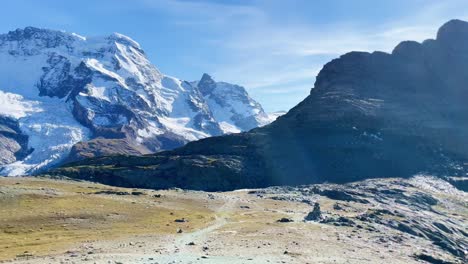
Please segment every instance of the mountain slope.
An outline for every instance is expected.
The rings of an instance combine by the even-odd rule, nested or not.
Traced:
[[[266,124],[253,118],[248,126],[237,127],[235,120],[216,120],[213,111],[225,115],[239,105],[235,100],[248,100],[253,105],[242,105],[247,119],[249,114],[264,113],[260,105],[251,99],[244,90],[243,97],[232,98],[230,109],[212,108],[206,98],[212,98],[211,93],[202,93],[199,88],[185,81],[162,74],[148,59],[138,43],[126,36],[116,33],[109,36],[88,38],[65,32],[28,27],[0,35],[0,101],[4,103],[0,108],[0,116],[13,118],[19,131],[27,136],[14,143],[10,138],[1,140],[0,151],[8,153],[9,157],[2,162],[2,174],[17,175],[31,172],[58,164],[64,160],[73,149],[68,161],[105,154],[144,154],[180,146],[190,141],[225,133],[222,127],[236,127],[236,132]],[[227,85],[226,94],[236,94],[239,86]],[[26,157],[20,153],[29,153]]]
[[[176,150],[143,157],[114,157],[89,160],[60,169],[53,173],[79,178],[89,178],[111,184],[157,188],[177,187],[208,190],[218,190],[286,184],[299,184],[329,181],[344,182],[376,177],[406,177],[423,172],[444,176],[465,175],[468,155],[468,105],[465,100],[468,96],[468,22],[453,20],[441,26],[435,40],[427,40],[422,43],[407,41],[400,43],[391,54],[380,52],[351,52],[326,64],[317,77],[315,85],[308,97],[294,108],[271,124],[245,133],[210,138],[190,143]],[[113,165],[112,170],[100,165]]]

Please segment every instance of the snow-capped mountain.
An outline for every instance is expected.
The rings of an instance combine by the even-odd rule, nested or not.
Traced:
[[[205,73],[202,77],[200,81],[191,83],[198,88],[212,112],[214,118],[219,124],[224,133],[236,133],[249,130],[256,127],[266,125],[272,121],[264,111],[261,105],[250,97],[249,96],[244,87],[223,82],[215,82],[212,77]]]
[[[138,43],[126,36],[115,33],[106,37],[84,37],[73,33],[28,27],[0,35],[0,117],[0,153],[6,153],[9,158],[1,161],[2,174],[19,175],[32,172],[62,162],[74,148],[73,159],[94,155],[87,152],[92,144],[82,144],[88,141],[93,143],[93,148],[106,147],[101,153],[149,153],[180,146],[190,141],[221,134],[243,131],[269,123],[268,116],[257,102],[250,98],[244,88],[226,83],[216,83],[207,74],[198,82],[188,82],[162,74],[148,59]],[[120,149],[123,143],[128,147],[124,150]],[[88,154],[75,153],[79,150]]]

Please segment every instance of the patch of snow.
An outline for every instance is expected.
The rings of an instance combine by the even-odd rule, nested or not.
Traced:
[[[135,46],[133,47],[141,48],[139,43],[127,36],[119,33],[114,33],[109,37],[110,39],[123,40],[125,44]]]
[[[72,146],[78,142],[88,140],[91,134],[89,130],[77,122],[74,118],[67,104],[62,100],[48,98],[44,98],[42,102],[36,106],[43,111],[30,112],[18,119],[21,131],[29,136],[28,146],[34,151],[24,159],[1,167],[1,173],[12,176],[26,175],[51,166],[60,162],[67,156]]]
[[[448,182],[440,178],[434,176],[422,175],[416,175],[409,180],[410,183],[424,190],[429,191],[436,193],[444,193],[449,194],[456,195],[460,197],[468,196],[467,193],[459,190]]]
[[[114,72],[111,71],[107,69],[106,68],[102,63],[96,59],[92,58],[93,59],[87,59],[85,60],[85,64],[89,67],[101,73],[118,81],[121,86],[126,87],[125,80],[120,76]]]
[[[80,35],[76,33],[71,33],[71,35],[80,39],[84,41],[86,41],[86,37]]]
[[[230,123],[223,121],[221,123],[220,121],[220,126],[224,133],[229,134],[235,133],[239,133],[243,131],[242,130]]]
[[[10,93],[4,92],[0,90],[0,115],[11,117],[16,119],[21,118],[26,116],[30,113],[43,111],[44,110],[38,107],[39,102],[35,101],[25,100],[21,95]]]
[[[100,99],[110,102],[111,101],[107,94],[107,89],[105,86],[97,87],[92,84],[90,84],[86,86],[91,96]]]
[[[279,111],[270,113],[266,114],[268,115],[268,121],[266,121],[270,123],[274,121],[279,117],[287,113],[286,111]]]
[[[211,136],[208,134],[194,129],[189,126],[191,119],[189,118],[171,118],[167,117],[165,118],[159,118],[159,121],[164,125],[166,129],[176,134],[180,135],[184,138],[190,141],[192,141]]]
[[[151,121],[149,121],[147,127],[138,130],[137,133],[141,141],[141,138],[149,138],[160,135],[164,133],[164,130],[159,127],[158,126],[155,122]]]

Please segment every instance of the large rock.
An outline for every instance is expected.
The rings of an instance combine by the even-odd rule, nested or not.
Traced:
[[[12,163],[23,158],[32,151],[27,145],[28,137],[21,132],[18,123],[14,119],[7,117],[0,117],[0,165]]]
[[[133,169],[134,175],[130,181],[150,187],[165,187],[169,185],[180,187],[217,190],[274,185],[314,183],[327,181],[346,182],[375,177],[407,177],[420,173],[430,173],[436,175],[464,175],[467,171],[465,166],[468,155],[468,106],[468,22],[453,20],[442,26],[435,40],[427,40],[422,43],[407,41],[400,43],[391,54],[380,52],[351,52],[326,64],[317,77],[315,85],[306,99],[270,125],[240,134],[209,138],[187,144],[185,147],[168,152],[157,153],[150,169]],[[111,170],[104,170],[108,178],[121,177],[119,171],[131,169],[123,165]],[[81,162],[91,167],[100,165],[104,160]],[[74,170],[73,177],[87,178],[87,174]],[[134,158],[131,166],[136,166],[146,160]],[[55,173],[69,174],[69,168],[64,168]]]

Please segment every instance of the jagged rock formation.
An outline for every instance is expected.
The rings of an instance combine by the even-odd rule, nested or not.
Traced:
[[[32,150],[28,149],[27,143],[28,137],[21,132],[18,124],[15,120],[8,117],[0,117],[0,165],[8,164],[23,158]]]
[[[0,35],[0,86],[0,100],[7,105],[0,108],[0,116],[7,116],[18,121],[18,131],[28,136],[14,146],[5,140],[1,151],[16,153],[22,144],[33,150],[27,157],[18,156],[5,158],[2,174],[13,175],[28,173],[62,162],[73,147],[72,154],[67,161],[107,154],[145,154],[180,146],[190,141],[206,137],[247,130],[268,123],[269,119],[259,104],[249,97],[244,88],[236,85],[214,82],[206,73],[200,82],[189,83],[163,74],[148,60],[140,45],[129,37],[116,33],[109,36],[88,38],[65,32],[28,27]]]

